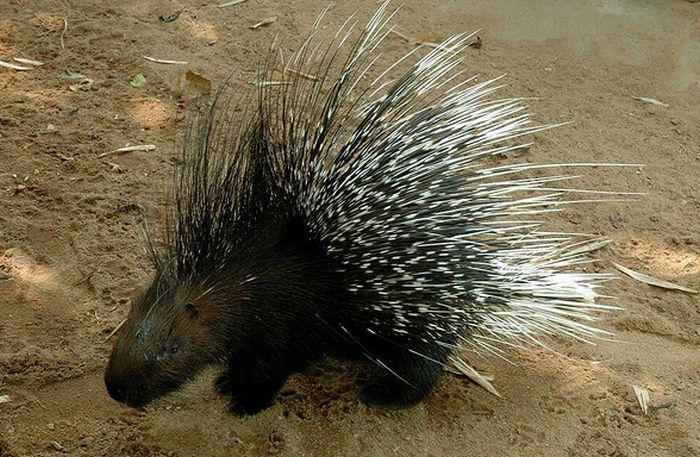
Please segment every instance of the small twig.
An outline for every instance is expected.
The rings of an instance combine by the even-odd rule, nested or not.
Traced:
[[[663,403],[656,405],[652,405],[651,408],[652,410],[656,410],[668,408],[671,408],[676,405],[674,401],[670,401],[668,402]]]
[[[127,319],[125,317],[112,331],[105,339],[105,340],[109,340],[125,323]]]
[[[218,8],[222,8],[226,7],[233,6],[240,4],[248,0],[234,0],[221,4],[218,5]]]
[[[415,39],[408,36],[392,28],[389,32],[404,40],[408,43],[415,46],[427,46],[436,49],[440,49],[446,52],[451,52],[457,55],[457,52],[448,48],[443,47],[442,43],[436,43],[431,41]],[[481,48],[482,44],[480,36],[477,36],[476,40],[466,45],[469,46],[477,48]]]
[[[24,71],[32,69],[31,67],[25,67],[10,63],[4,61],[0,61],[0,67],[3,67],[20,71]]]
[[[249,83],[256,87],[264,87],[279,86],[290,85],[293,83],[290,81],[249,81]]]
[[[14,57],[13,60],[21,63],[36,66],[41,66],[45,64],[42,62],[30,59]]]
[[[190,62],[186,61],[178,61],[174,60],[158,59],[153,57],[147,56],[143,56],[143,58],[152,62],[163,64],[182,65],[186,65]]]
[[[64,49],[65,49],[64,37],[68,29],[68,22],[66,18],[63,18],[64,26],[62,33],[61,31],[60,40],[61,48]]]
[[[439,45],[436,43],[426,41],[422,41],[414,39],[396,30],[392,29],[389,31],[394,34],[400,38],[413,45],[426,45],[433,48],[437,48]]]
[[[77,286],[86,282],[90,279],[96,274],[100,272],[102,264],[100,264],[94,269],[90,272],[85,274],[77,281],[73,283],[73,286]]]
[[[653,98],[645,97],[641,97],[633,96],[632,98],[635,100],[640,101],[644,103],[651,104],[658,106],[665,107],[669,107],[670,105]]]
[[[283,73],[290,73],[296,76],[313,81],[318,81],[318,78],[316,76],[286,67],[277,67],[273,70]]]
[[[613,264],[617,269],[634,279],[641,282],[654,286],[666,289],[682,291],[691,294],[698,294],[700,291],[689,288],[661,279],[635,271],[613,262]]]
[[[280,47],[278,47],[278,52],[280,61],[283,67],[284,65],[285,67],[285,63],[282,48]]]
[[[277,21],[277,16],[273,16],[264,19],[261,21],[249,27],[250,29],[254,30],[261,27],[266,26]]]
[[[157,147],[151,143],[146,145],[141,145],[129,146],[117,149],[100,154],[96,157],[101,158],[110,155],[120,153],[140,151],[149,151],[153,150]]]
[[[391,29],[390,32],[400,38],[411,44],[414,44],[414,41],[406,35],[394,29]]]

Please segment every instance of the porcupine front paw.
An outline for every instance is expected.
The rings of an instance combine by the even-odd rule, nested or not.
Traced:
[[[398,378],[394,379],[382,376],[378,379],[374,379],[361,388],[360,399],[365,405],[373,408],[390,409],[397,409],[406,408],[416,404],[425,398],[431,389],[420,389],[406,383]]]
[[[249,395],[247,396],[239,396],[230,398],[227,404],[227,409],[232,413],[238,416],[254,415],[266,409],[275,403],[275,395],[271,396],[261,397],[256,398]]]
[[[256,414],[274,404],[274,400],[286,377],[276,376],[272,377],[244,379],[240,376],[232,375],[231,370],[224,370],[217,378],[214,384],[218,393],[228,397],[228,403],[227,407],[230,412],[240,416]]]
[[[217,377],[214,382],[214,387],[217,393],[221,395],[227,396],[232,394],[234,389],[233,384],[233,380],[228,370],[223,370]]]

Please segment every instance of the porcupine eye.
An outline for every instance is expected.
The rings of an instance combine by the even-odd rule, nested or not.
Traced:
[[[185,309],[187,313],[191,319],[197,319],[199,316],[199,311],[194,303],[188,303],[185,305]]]

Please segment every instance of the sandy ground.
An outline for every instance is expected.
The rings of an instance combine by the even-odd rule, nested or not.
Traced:
[[[276,405],[258,416],[242,419],[226,414],[223,401],[210,388],[211,374],[139,412],[122,406],[108,398],[101,379],[111,342],[106,338],[127,313],[132,292],[146,281],[149,273],[133,215],[141,206],[157,227],[187,111],[174,95],[186,67],[219,84],[229,72],[241,85],[255,76],[256,63],[276,34],[288,55],[300,42],[325,2],[253,0],[221,10],[214,1],[172,1],[0,0],[0,61],[22,56],[46,62],[43,67],[23,72],[0,68],[0,396],[0,453],[1,457],[38,455],[173,456],[467,456],[700,456],[700,307],[697,296],[655,288],[621,277],[606,288],[626,310],[603,318],[600,326],[615,333],[619,342],[602,342],[596,346],[557,341],[549,342],[568,359],[536,349],[513,354],[513,364],[487,358],[470,360],[476,367],[493,375],[503,398],[499,399],[465,380],[447,376],[428,401],[410,410],[386,412],[367,409],[357,401],[353,367],[326,365],[289,381]],[[481,29],[483,47],[466,51],[466,70],[486,77],[508,73],[503,94],[535,97],[530,106],[539,122],[571,121],[567,126],[537,134],[525,160],[540,162],[644,162],[645,169],[588,170],[583,186],[648,193],[639,201],[581,206],[549,218],[553,227],[609,235],[615,243],[599,252],[598,271],[613,271],[612,261],[690,287],[700,288],[700,5],[678,0],[594,0],[577,2],[408,0],[394,22],[409,37],[433,41],[453,33]],[[330,31],[355,12],[365,19],[376,6],[375,0],[336,3],[326,17]],[[388,37],[384,53],[394,58],[413,47],[396,35]],[[634,398],[633,384],[650,390],[652,409],[644,416]],[[75,81],[58,79],[67,69],[93,78],[93,86],[70,90]],[[119,146],[155,143],[155,151],[98,156]],[[165,66],[145,61],[143,55],[191,62],[186,66]],[[186,8],[175,22],[162,23],[158,16]],[[137,72],[146,76],[147,84],[137,89],[128,83]],[[273,15],[279,20],[255,31],[247,27]],[[669,106],[644,103],[632,97],[651,97]],[[60,45],[64,17],[70,24]]]

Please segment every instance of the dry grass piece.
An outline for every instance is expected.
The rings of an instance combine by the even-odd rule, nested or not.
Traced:
[[[93,277],[93,276],[101,271],[101,267],[102,265],[101,264],[91,271],[87,273],[84,273],[80,279],[72,284],[73,286],[77,286],[82,284],[86,282]]]
[[[127,319],[125,317],[110,333],[105,339],[105,340],[109,340],[125,323]]]
[[[127,146],[103,153],[98,155],[98,159],[109,155],[120,153],[132,152],[139,151],[149,151],[153,150],[157,147],[151,143],[146,145],[141,145]]]
[[[273,16],[264,19],[261,21],[249,27],[252,30],[271,24],[277,21],[277,16]]]
[[[190,62],[186,61],[168,60],[164,59],[160,59],[148,56],[141,56],[145,59],[152,62],[161,64],[180,65],[186,65]]]
[[[318,77],[310,74],[305,73],[286,67],[279,66],[274,68],[274,70],[282,73],[283,74],[288,73],[314,82],[318,81]]]
[[[293,83],[289,81],[265,81],[251,80],[247,82],[255,87],[259,87],[280,86],[290,85]]]
[[[392,29],[391,28],[390,32],[400,38],[412,45],[417,46],[427,46],[436,49],[440,49],[440,43],[421,38],[413,38],[406,35],[396,30]],[[469,36],[469,38],[476,37],[475,40],[468,44],[470,47],[481,48],[482,44],[481,37],[477,35],[478,31]],[[435,37],[439,40],[443,40],[440,37]],[[447,52],[444,48],[443,50]]]
[[[60,36],[60,40],[61,48],[64,49],[65,49],[65,45],[64,38],[66,33],[68,29],[68,22],[66,18],[63,18],[64,26]]]
[[[643,97],[639,97],[633,96],[632,99],[640,101],[644,103],[651,104],[652,104],[656,106],[665,107],[669,107],[670,105],[653,98]]]
[[[613,262],[613,264],[617,269],[636,280],[653,286],[671,290],[676,290],[685,292],[691,294],[696,294],[700,293],[696,290],[672,283],[668,281],[644,274],[635,271]]]
[[[231,1],[221,4],[218,5],[218,8],[222,8],[226,7],[233,6],[243,3],[248,0],[235,0]]]
[[[568,252],[569,255],[574,255],[592,252],[599,250],[607,246],[613,242],[613,240],[608,238],[600,238],[590,241],[586,242],[580,246],[569,251]]]

